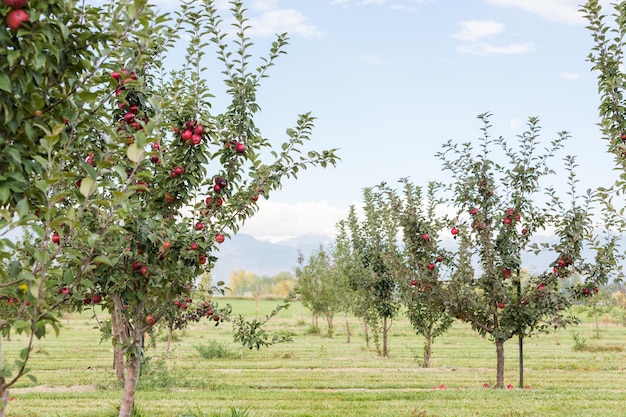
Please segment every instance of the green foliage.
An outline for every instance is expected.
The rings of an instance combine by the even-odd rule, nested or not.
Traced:
[[[300,264],[295,270],[297,281],[295,290],[300,300],[312,313],[314,317],[322,316],[326,318],[328,327],[328,336],[332,338],[333,330],[333,320],[334,316],[340,309],[343,304],[343,300],[346,295],[342,290],[342,277],[339,270],[334,264],[330,253],[320,245],[309,257],[305,266],[304,262],[304,258],[301,253],[298,260]]]
[[[256,318],[250,321],[246,320],[241,314],[233,320],[234,330],[233,340],[241,345],[250,349],[259,349],[262,347],[268,347],[278,343],[293,342],[291,334],[279,333],[275,333],[272,335],[262,327],[282,311],[288,308],[294,300],[295,295],[292,294],[284,300],[282,304],[277,305],[270,313],[260,320]]]
[[[230,414],[226,415],[216,412],[212,412],[211,414],[207,414],[199,409],[196,411],[189,411],[181,414],[177,417],[247,417],[250,415],[249,412],[250,407],[247,407],[242,410],[238,410],[234,405],[229,407]]]
[[[138,359],[142,337],[164,317],[170,325],[176,312],[187,320],[195,317],[174,302],[191,297],[197,277],[210,270],[217,259],[218,246],[258,210],[257,198],[266,198],[281,186],[282,181],[309,167],[334,165],[338,160],[334,150],[304,151],[311,137],[314,118],[309,114],[301,114],[282,145],[271,144],[253,123],[260,108],[255,99],[258,87],[287,45],[287,34],[279,35],[257,68],[249,67],[251,41],[242,1],[230,1],[237,29],[232,42],[213,1],[183,3],[171,20],[143,0],[114,2],[100,6],[71,2],[31,0],[27,6],[31,21],[15,32],[1,29],[0,94],[0,230],[4,232],[18,226],[27,230],[27,237],[18,246],[6,239],[0,240],[0,328],[3,334],[28,331],[31,339],[43,337],[47,326],[58,330],[52,312],[62,308],[80,310],[98,304],[111,313],[111,324],[102,326],[133,361]],[[225,66],[224,81],[231,102],[222,114],[212,114],[204,58],[211,47]],[[189,37],[187,53],[180,69],[165,71],[162,61],[182,37]],[[31,347],[17,364],[13,379],[0,381],[0,395],[25,373]],[[213,319],[216,324],[228,318],[226,314],[206,314],[206,310],[198,314]],[[260,334],[258,322],[246,327]],[[7,8],[2,8],[2,29]],[[119,412],[126,417],[130,409]]]
[[[456,268],[447,287],[448,296],[446,303],[450,313],[467,322],[481,335],[492,337],[498,349],[498,365],[497,386],[503,387],[503,342],[517,335],[524,337],[553,330],[574,323],[575,319],[568,314],[569,298],[559,290],[558,281],[584,269],[581,253],[585,234],[589,227],[588,204],[592,197],[588,196],[581,205],[575,191],[574,159],[565,157],[565,165],[569,173],[569,189],[567,193],[571,199],[571,207],[564,204],[554,190],[544,183],[545,178],[554,174],[550,161],[563,146],[569,134],[562,132],[541,151],[539,121],[534,117],[529,118],[527,131],[519,136],[516,149],[503,138],[491,138],[490,133],[490,114],[483,114],[478,117],[482,122],[482,135],[475,150],[472,143],[457,144],[449,141],[438,155],[454,180],[447,188],[451,193],[450,202],[458,211],[455,224],[463,224],[457,237]],[[557,259],[550,265],[552,270],[531,278],[523,286],[520,278],[521,254],[534,248],[530,240],[536,231],[552,226],[560,240],[556,245],[545,244],[541,249],[552,251]],[[542,191],[547,190],[548,202],[539,202]],[[506,164],[499,162],[500,158],[508,160]]]
[[[423,360],[423,367],[429,367],[432,342],[449,328],[453,320],[446,310],[445,303],[445,279],[450,270],[446,264],[453,258],[442,246],[440,239],[443,232],[454,230],[454,237],[458,232],[458,228],[451,229],[450,220],[438,213],[437,209],[443,202],[436,194],[441,185],[429,182],[425,195],[422,188],[413,184],[407,179],[402,179],[403,190],[401,194],[389,187],[384,189],[402,234],[403,249],[401,260],[396,267],[396,285],[409,319],[418,335],[425,336]]]
[[[176,382],[176,378],[173,374],[172,370],[170,370],[166,362],[163,358],[155,358],[147,356],[143,358],[140,377],[137,386],[137,390],[149,390],[172,387]]]
[[[386,197],[387,191],[384,183],[376,187],[368,187],[363,190],[363,203],[364,219],[358,219],[355,206],[351,206],[347,219],[338,223],[336,262],[342,274],[346,277],[349,290],[350,310],[364,321],[372,330],[378,352],[383,356],[388,356],[388,333],[394,319],[401,309],[401,304],[397,296],[396,284],[398,267],[402,256],[396,240],[399,231],[398,220],[393,214],[391,203]],[[379,341],[382,335],[382,349]]]
[[[228,358],[235,358],[241,355],[230,350],[226,344],[213,340],[206,345],[194,345],[193,347],[203,359]]]

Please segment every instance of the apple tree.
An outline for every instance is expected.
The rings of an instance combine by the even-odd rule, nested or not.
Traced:
[[[600,188],[598,193],[603,205],[603,221],[605,229],[603,244],[598,244],[597,238],[591,238],[599,258],[606,260],[595,271],[599,279],[599,284],[604,284],[610,279],[621,279],[623,274],[621,264],[624,258],[624,253],[619,247],[619,234],[615,231],[623,231],[626,227],[626,219],[624,215],[624,191],[626,187],[626,124],[624,95],[626,76],[623,69],[624,55],[624,34],[626,30],[626,2],[613,3],[614,13],[610,22],[603,12],[601,3],[597,0],[587,0],[581,10],[588,22],[587,28],[591,33],[594,45],[587,58],[598,77],[598,90],[600,94],[599,114],[600,118],[599,126],[602,137],[607,142],[607,149],[614,157],[615,166],[620,175],[612,186]],[[588,293],[590,286],[588,285],[583,289]],[[598,284],[592,282],[591,286]]]
[[[195,304],[191,294],[198,278],[215,264],[220,245],[258,210],[258,201],[280,188],[281,182],[312,166],[335,164],[337,159],[333,150],[320,152],[310,150],[302,154],[306,142],[310,140],[313,118],[309,113],[301,115],[293,128],[287,129],[287,140],[277,146],[264,137],[254,123],[255,114],[260,110],[255,98],[261,82],[287,45],[287,35],[279,35],[272,44],[267,58],[261,58],[259,66],[251,67],[251,40],[247,34],[249,28],[242,1],[230,1],[236,33],[229,35],[214,1],[201,4],[183,4],[170,30],[157,37],[161,49],[152,54],[149,64],[137,65],[135,53],[129,53],[124,64],[107,75],[111,83],[109,106],[112,132],[100,141],[94,141],[93,158],[87,149],[83,155],[90,177],[82,179],[81,190],[88,183],[98,183],[99,204],[91,206],[81,218],[82,226],[93,233],[107,228],[108,232],[95,248],[88,241],[71,248],[85,253],[95,250],[90,278],[70,288],[75,307],[79,308],[96,300],[111,313],[111,323],[103,327],[110,330],[113,341],[126,357],[123,394],[119,416],[129,416],[132,412],[142,353],[143,337],[163,320],[198,309],[217,324],[229,318],[230,306],[219,308],[216,302]],[[212,96],[206,79],[204,58],[212,46],[224,67],[226,94],[230,102],[222,113],[211,113]],[[274,341],[258,329],[264,321],[247,322],[234,318],[232,322],[239,327],[233,338],[249,347],[267,346]],[[181,69],[164,71],[162,61],[181,34],[190,37]],[[115,206],[105,203],[110,197],[124,196],[122,204]],[[105,151],[114,154],[113,160],[100,157]],[[65,205],[76,205],[76,200],[66,199]],[[108,218],[116,219],[114,224],[105,223]]]
[[[489,336],[495,342],[497,358],[496,386],[500,388],[504,387],[504,343],[516,335],[524,337],[562,327],[575,321],[567,312],[569,297],[559,291],[558,281],[580,270],[582,244],[589,221],[586,204],[580,204],[574,194],[573,159],[568,157],[565,164],[570,172],[572,207],[564,206],[553,190],[544,186],[544,179],[554,173],[549,164],[557,151],[561,149],[568,135],[562,131],[541,154],[540,129],[537,118],[529,118],[528,130],[518,137],[518,148],[512,148],[504,138],[491,138],[490,131],[489,113],[478,116],[483,124],[483,135],[476,150],[471,143],[457,144],[449,141],[437,156],[442,160],[444,169],[451,174],[451,203],[458,212],[456,266],[448,285],[447,308],[451,314],[468,323],[483,337]],[[522,254],[530,249],[531,237],[541,230],[550,226],[555,228],[559,241],[556,245],[545,245],[544,250],[552,250],[555,258],[549,270],[521,285],[518,273],[522,267]],[[545,192],[544,202],[540,204],[541,192]],[[506,159],[506,164],[496,161]]]
[[[442,240],[442,233],[449,233],[455,239],[460,230],[455,226],[449,227],[450,221],[439,213],[443,202],[437,195],[440,184],[432,182],[424,189],[415,185],[405,178],[400,181],[404,186],[400,195],[396,190],[388,189],[388,195],[402,232],[402,259],[399,270],[398,288],[409,320],[417,334],[425,338],[424,346],[423,367],[430,367],[433,340],[450,329],[453,319],[445,309],[446,289],[445,281],[451,269],[445,265],[453,258],[445,248]]]
[[[362,219],[357,216],[355,206],[350,207],[348,218],[338,223],[338,237],[337,246],[341,248],[341,256],[337,261],[340,266],[341,273],[345,274],[353,295],[353,313],[364,320],[365,324],[371,329],[378,352],[384,357],[388,357],[388,334],[394,319],[399,313],[401,306],[398,296],[397,273],[400,260],[400,251],[396,237],[399,231],[397,219],[393,216],[390,202],[386,197],[385,184],[375,187],[366,187],[363,192],[364,203],[363,208],[364,214]],[[382,334],[382,348],[380,339]],[[366,338],[369,337],[366,329]]]
[[[332,258],[330,251],[326,250],[321,244],[317,249],[313,251],[306,262],[302,254],[298,257],[299,265],[295,270],[297,281],[295,291],[304,306],[311,310],[313,316],[314,324],[317,330],[317,317],[322,316],[326,319],[327,325],[327,336],[332,338],[334,330],[334,314],[339,311],[341,303],[341,297],[345,294],[341,291],[340,280],[341,276]]]
[[[0,264],[0,329],[5,337],[12,332],[29,334],[13,368],[0,356],[0,416],[5,414],[9,388],[29,371],[27,364],[36,338],[44,337],[49,326],[58,331],[54,312],[71,297],[71,288],[82,280],[94,266],[88,252],[60,249],[68,242],[90,242],[92,249],[108,231],[107,227],[93,232],[80,227],[81,218],[93,202],[96,182],[88,180],[78,188],[75,183],[83,178],[90,178],[99,168],[90,166],[91,154],[84,152],[92,146],[93,132],[100,127],[103,136],[113,133],[108,122],[109,113],[105,105],[111,93],[109,76],[103,77],[105,70],[117,64],[125,52],[136,51],[136,63],[142,64],[148,56],[140,53],[143,48],[155,48],[152,33],[164,30],[163,22],[146,3],[121,1],[102,8],[74,1],[4,0],[0,9],[0,164]],[[118,207],[123,197],[114,195],[106,204]],[[105,157],[113,164],[115,155],[99,153],[98,158]],[[107,217],[102,224],[112,225],[112,217]],[[72,205],[65,204],[65,199],[75,201]],[[126,177],[128,183],[133,180],[131,175]]]

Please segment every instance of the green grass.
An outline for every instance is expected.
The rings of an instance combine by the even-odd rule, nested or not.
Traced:
[[[141,381],[136,399],[140,415],[154,417],[209,417],[245,415],[252,417],[298,416],[322,417],[335,416],[429,416],[626,416],[623,405],[626,401],[625,353],[626,329],[614,324],[603,325],[598,339],[591,321],[552,334],[526,339],[524,346],[524,376],[531,389],[484,389],[483,383],[493,384],[495,380],[495,347],[490,341],[480,338],[466,324],[456,323],[450,332],[435,341],[431,369],[420,369],[418,362],[424,340],[415,335],[404,318],[394,322],[390,339],[390,358],[384,359],[365,347],[363,329],[357,319],[351,318],[352,343],[346,344],[344,317],[336,317],[334,338],[326,338],[323,320],[321,335],[310,334],[310,314],[297,303],[269,323],[269,330],[294,333],[294,342],[258,351],[247,350],[233,343],[229,324],[217,327],[208,322],[196,324],[178,335],[167,360],[160,360],[166,344],[161,337],[147,353],[152,359]],[[111,342],[99,343],[99,334],[87,314],[64,320],[61,335],[40,341],[31,363],[38,386],[23,378],[13,391],[7,415],[23,417],[114,417],[122,394],[112,369]],[[229,300],[235,312],[251,318],[269,313],[279,301],[261,300],[257,308],[255,300]],[[506,383],[518,384],[517,339],[505,343]],[[11,342],[3,341],[4,356],[7,361],[19,351],[25,337],[14,336]],[[197,346],[216,347],[229,353],[225,358],[204,359]],[[574,334],[585,343],[586,349],[576,351]]]

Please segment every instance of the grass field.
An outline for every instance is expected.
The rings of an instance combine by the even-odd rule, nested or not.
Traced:
[[[293,416],[355,416],[626,416],[626,328],[613,324],[602,324],[600,338],[595,338],[595,328],[586,316],[580,325],[548,335],[527,339],[524,346],[524,378],[530,389],[484,389],[483,383],[495,383],[495,347],[490,341],[482,339],[465,324],[456,323],[450,332],[435,341],[431,369],[422,369],[419,363],[423,339],[414,335],[405,319],[395,321],[391,331],[389,359],[379,358],[374,349],[366,349],[362,327],[356,319],[351,319],[352,343],[347,344],[343,317],[335,318],[336,333],[333,338],[324,337],[325,323],[321,321],[322,335],[310,334],[310,313],[297,303],[272,321],[269,330],[294,333],[294,342],[258,351],[243,349],[233,343],[230,325],[215,326],[208,322],[197,324],[179,334],[168,360],[161,359],[165,346],[164,337],[158,337],[156,345],[146,352],[151,359],[143,374],[136,400],[142,417],[231,416],[231,410],[248,410],[248,417]],[[24,377],[12,391],[7,416],[24,417],[115,417],[122,391],[115,381],[110,341],[99,343],[100,336],[89,314],[64,318],[60,337],[48,337],[39,343],[30,365],[39,383],[34,384]],[[518,358],[517,339],[505,343],[506,363],[506,382],[518,386]],[[235,312],[254,318],[256,308],[254,300],[229,300]],[[5,360],[15,357],[24,339],[15,335],[10,342],[3,342]],[[259,314],[267,314],[278,302],[265,300],[259,304]],[[204,359],[200,353],[217,351],[227,354],[224,358]],[[575,334],[580,345],[584,339],[587,350],[575,351]]]

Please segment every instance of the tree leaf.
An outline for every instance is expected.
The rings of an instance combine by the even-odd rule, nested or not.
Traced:
[[[137,144],[133,143],[128,146],[127,152],[127,156],[132,162],[137,163],[141,162],[144,156],[144,150],[136,145]]]

